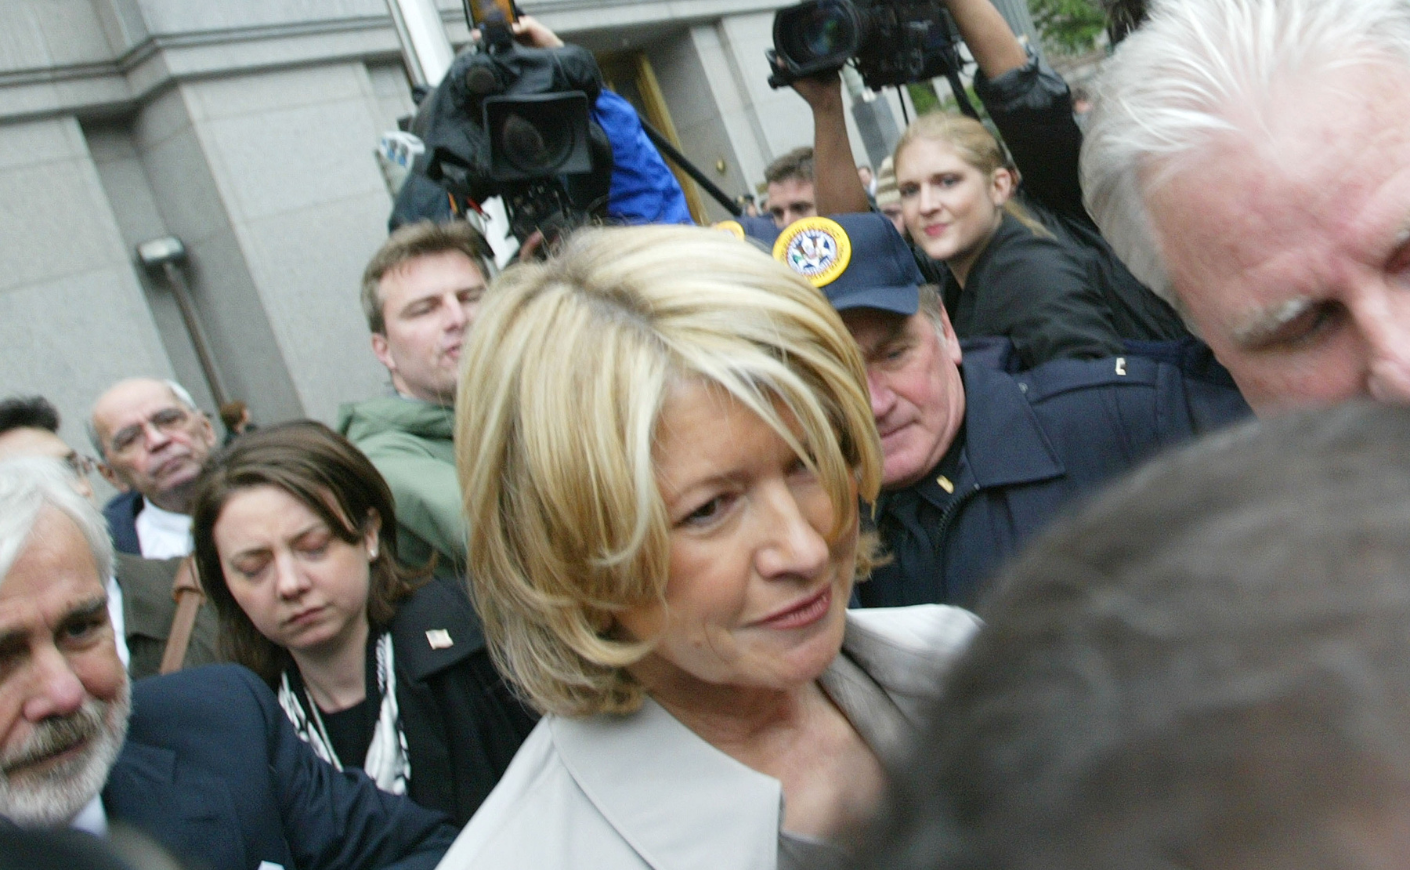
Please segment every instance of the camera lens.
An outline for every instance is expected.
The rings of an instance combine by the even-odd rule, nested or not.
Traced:
[[[777,14],[774,31],[776,50],[795,67],[808,72],[819,70],[828,66],[839,66],[852,56],[858,46],[860,26],[856,11],[848,0],[818,0],[788,9],[782,10]]]

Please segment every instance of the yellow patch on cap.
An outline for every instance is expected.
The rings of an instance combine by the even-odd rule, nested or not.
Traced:
[[[746,235],[743,227],[738,221],[732,220],[723,220],[712,225],[712,229],[724,231],[733,235],[741,241],[745,239]]]
[[[852,250],[850,239],[841,225],[826,217],[811,217],[798,220],[784,229],[776,241],[773,250],[774,257],[819,288],[837,279],[849,266]]]

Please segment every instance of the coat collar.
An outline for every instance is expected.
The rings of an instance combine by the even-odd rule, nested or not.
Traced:
[[[546,721],[566,769],[605,819],[654,870],[703,870],[718,867],[746,867],[770,870],[776,866],[782,801],[780,782],[747,767],[699,738],[649,697],[638,712],[625,716],[600,715],[584,719],[549,717]],[[701,837],[700,831],[728,832],[716,837]]]
[[[566,769],[603,817],[656,870],[693,870],[697,868],[744,867],[772,870],[776,867],[783,803],[781,783],[740,763],[703,740],[648,697],[640,711],[626,716],[601,715],[580,720],[551,716],[544,720]],[[911,724],[916,724],[940,695],[943,674],[978,626],[978,619],[964,610],[935,604],[874,612],[848,612],[842,654],[878,685]],[[914,735],[907,729],[888,746],[872,746],[885,759]],[[700,837],[701,830],[730,832],[715,838]],[[845,696],[833,698],[851,716]],[[824,678],[825,689],[833,675],[834,666]]]
[[[456,665],[485,646],[481,624],[466,595],[452,586],[449,580],[434,577],[400,604],[389,626],[395,646],[398,666],[415,682],[423,681],[432,674]]]

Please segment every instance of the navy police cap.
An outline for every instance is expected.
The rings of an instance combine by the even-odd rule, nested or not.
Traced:
[[[856,308],[872,308],[908,316],[918,310],[919,287],[924,281],[909,247],[886,216],[872,211],[801,219],[783,229],[774,245],[773,255],[823,292],[838,312]]]

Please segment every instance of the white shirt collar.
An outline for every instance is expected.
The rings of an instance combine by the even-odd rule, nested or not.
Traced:
[[[144,499],[144,506],[135,519],[135,526],[143,558],[164,559],[189,555],[193,548],[191,536],[191,516],[164,510]]]
[[[71,828],[81,830],[99,837],[106,837],[108,830],[108,824],[105,811],[101,801],[101,794],[94,796],[90,801],[74,818],[70,824]]]

